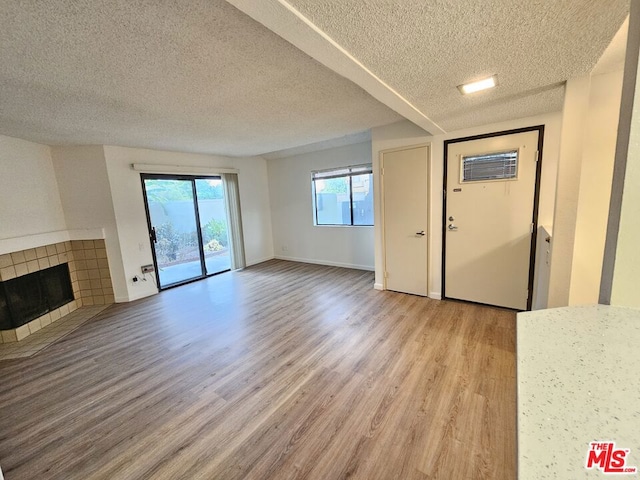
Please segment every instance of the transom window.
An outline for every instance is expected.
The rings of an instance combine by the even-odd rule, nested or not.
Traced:
[[[518,154],[518,150],[511,150],[507,151],[478,155],[462,156],[462,182],[515,179],[517,176]]]
[[[312,172],[312,185],[314,201],[314,225],[322,225],[373,226],[373,188],[372,165],[366,164]]]

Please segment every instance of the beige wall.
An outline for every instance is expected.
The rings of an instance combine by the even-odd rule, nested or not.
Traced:
[[[586,122],[588,111],[590,77],[586,76],[569,80],[566,86],[562,121],[560,146],[556,188],[550,270],[548,307],[566,306],[568,304],[577,214],[584,136]]]
[[[611,304],[621,306],[640,307],[640,71],[636,74],[635,95],[632,109],[626,169],[622,202],[620,212],[620,222],[615,259],[613,280],[611,290]],[[637,45],[634,53],[637,59],[638,52]]]
[[[70,230],[93,229],[103,229],[104,236],[115,297],[120,299],[127,298],[126,279],[122,259],[105,158],[103,146],[73,146],[71,147],[52,147],[53,163],[67,226]]]
[[[571,268],[568,305],[594,304],[598,302],[610,198],[622,85],[623,71],[591,76],[589,93],[588,110],[583,141],[582,158],[579,177],[573,181],[579,181],[579,190],[575,226],[573,252]]]
[[[556,194],[549,286],[548,307],[598,303],[606,236],[613,169],[615,157],[622,88],[623,73],[621,64],[615,71],[608,73],[577,78],[567,82],[563,115],[562,132]]]
[[[10,137],[0,136],[0,171],[2,172],[0,190],[0,239],[4,239],[63,231],[67,230],[57,182],[55,178],[50,147]],[[60,241],[57,237],[50,242],[45,240],[43,244]],[[26,247],[12,249],[19,250]]]
[[[291,260],[373,270],[374,266],[373,227],[368,226],[352,227],[330,226],[315,226],[313,219],[313,208],[311,182],[311,171],[369,163],[371,161],[371,144],[367,142],[334,148],[278,159],[268,160],[269,186],[275,253],[276,257]]]

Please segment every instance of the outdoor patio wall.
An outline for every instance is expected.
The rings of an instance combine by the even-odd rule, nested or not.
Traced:
[[[443,203],[442,199],[444,158],[444,141],[447,140],[538,125],[545,125],[545,130],[538,224],[551,227],[553,222],[556,180],[560,137],[561,112],[524,118],[512,121],[492,124],[458,131],[450,132],[445,135],[431,136],[415,125],[407,121],[372,129],[372,155],[374,178],[374,184],[379,185],[380,152],[388,149],[419,144],[429,144],[431,149],[429,207],[429,223],[428,290],[430,298],[440,298],[442,285],[442,215]],[[377,188],[374,192],[375,238],[375,278],[376,288],[383,288],[383,273],[382,228],[380,223],[381,201],[380,192]]]
[[[143,199],[140,173],[132,169],[131,164],[136,163],[159,165],[234,168],[239,171],[240,198],[247,264],[252,265],[274,257],[266,162],[262,157],[237,158],[111,146],[105,146],[104,151],[120,245],[128,298],[116,298],[116,301],[134,300],[157,293],[157,288],[149,276],[147,281],[133,283],[132,278],[140,273],[140,266],[152,263],[152,256]]]
[[[313,219],[313,208],[311,178],[311,171],[371,163],[371,144],[367,142],[282,158],[268,160],[269,186],[271,201],[275,255],[281,259],[370,270],[374,268],[373,226],[315,226]]]

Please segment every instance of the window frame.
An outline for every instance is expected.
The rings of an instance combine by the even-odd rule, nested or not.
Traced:
[[[460,173],[459,184],[463,185],[466,184],[482,183],[487,182],[502,182],[517,181],[519,175],[520,153],[520,148],[513,149],[493,151],[480,154],[476,154],[460,155],[460,167],[459,169]],[[510,177],[487,178],[469,179],[470,180],[465,179],[465,160],[470,157],[486,157],[494,155],[508,154],[509,153],[515,153],[515,169],[514,176]]]
[[[373,188],[373,165],[370,163],[362,164],[311,171],[312,197],[313,216],[314,226],[319,227],[373,227],[374,223],[368,224],[354,224],[353,177],[361,175],[371,175],[370,190]],[[350,224],[340,223],[342,224],[319,223],[318,218],[318,212],[316,182],[318,180],[327,180],[337,178],[348,178],[349,212],[350,220]],[[330,174],[335,171],[335,174]]]

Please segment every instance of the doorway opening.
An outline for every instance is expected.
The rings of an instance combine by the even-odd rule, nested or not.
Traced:
[[[222,176],[201,176],[141,174],[146,213],[158,286],[161,290],[229,271],[232,263],[228,207],[225,196],[225,191]]]

